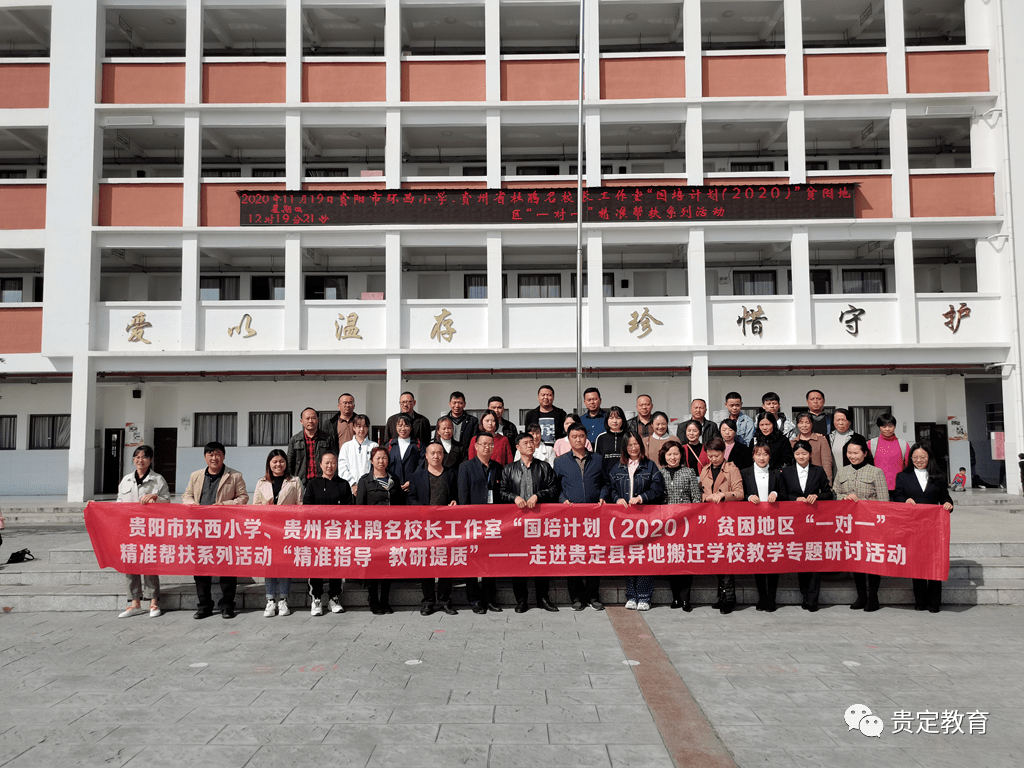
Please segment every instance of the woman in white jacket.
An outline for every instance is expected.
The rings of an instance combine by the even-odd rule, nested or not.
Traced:
[[[350,484],[354,495],[357,489],[359,479],[370,471],[370,452],[379,445],[368,438],[370,423],[368,416],[362,414],[354,416],[352,421],[353,439],[339,446],[338,465],[338,476]]]
[[[256,482],[252,505],[302,505],[302,487],[298,478],[291,475],[288,470],[287,455],[283,450],[274,449],[269,452],[266,463],[265,475]],[[289,578],[265,577],[265,589],[267,601],[264,616],[269,617],[290,615],[291,611],[287,603],[291,582]]]
[[[169,487],[165,479],[159,474],[151,470],[154,453],[149,445],[141,445],[133,452],[133,463],[136,469],[124,477],[119,483],[117,501],[145,504],[152,503],[170,503]],[[144,596],[142,583],[144,577],[146,589],[151,593],[149,612],[150,617],[159,617],[162,613],[159,604],[160,591],[159,576],[152,575],[126,574],[128,586],[128,606],[118,617],[125,618],[145,612],[140,603]]]

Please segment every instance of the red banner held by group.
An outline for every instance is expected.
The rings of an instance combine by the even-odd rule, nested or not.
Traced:
[[[226,575],[258,577],[319,577],[417,579],[426,577],[717,574],[787,573],[801,571],[853,571],[891,576],[946,580],[949,566],[949,514],[938,506],[859,501],[831,501],[808,505],[797,502],[753,505],[747,502],[637,507],[545,504],[528,511],[509,505],[435,507],[343,506],[208,506],[90,502],[84,518],[100,566],[124,572],[163,575]]]

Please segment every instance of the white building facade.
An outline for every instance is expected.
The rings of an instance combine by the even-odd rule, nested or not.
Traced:
[[[449,392],[460,389],[474,411],[501,394],[513,422],[535,405],[538,385],[553,384],[560,407],[575,407],[576,228],[574,223],[240,226],[239,191],[371,194],[384,191],[575,189],[579,6],[552,2],[352,0],[153,0],[0,0],[0,457],[0,494],[93,498],[129,468],[132,443],[156,444],[158,469],[184,483],[211,437],[228,444],[228,462],[254,482],[271,447],[281,447],[307,405],[329,413],[344,391],[380,426],[408,389],[430,419],[446,412]],[[668,2],[588,1],[585,27],[585,185],[626,190],[681,186],[858,184],[854,218],[722,221],[701,217],[641,222],[611,219],[586,224],[582,329],[584,381],[630,413],[642,392],[673,418],[687,418],[691,397],[703,397],[717,410],[733,389],[754,409],[765,391],[779,392],[785,413],[804,407],[807,389],[823,390],[827,406],[853,408],[856,430],[871,436],[876,415],[892,410],[902,439],[931,441],[954,474],[961,465],[1018,493],[1017,453],[1023,451],[1020,293],[1024,273],[1015,257],[1014,215],[1024,194],[1011,162],[1022,144],[1021,52],[1007,47],[1007,31],[1024,27],[1024,9],[1004,0],[677,0]],[[764,317],[760,336],[741,317],[759,306]]]

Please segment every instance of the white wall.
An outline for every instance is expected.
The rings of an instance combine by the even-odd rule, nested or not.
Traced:
[[[70,412],[71,384],[3,384],[0,388],[0,415],[17,415],[17,450],[0,452],[0,496],[53,495],[66,495],[68,485],[68,449],[41,450],[28,450],[28,442],[30,414],[65,414]]]

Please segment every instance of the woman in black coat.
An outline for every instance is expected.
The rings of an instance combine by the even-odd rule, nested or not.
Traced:
[[[834,496],[827,476],[823,468],[810,462],[812,451],[811,444],[799,439],[793,446],[795,465],[782,468],[780,475],[779,501],[798,501],[812,506],[819,500],[832,500]],[[821,576],[820,572],[798,572],[798,582],[802,597],[802,608],[811,612],[817,611]],[[801,483],[801,469],[806,469],[806,479]]]
[[[370,455],[371,471],[358,480],[356,499],[356,505],[381,505],[402,506],[406,505],[406,494],[395,477],[388,472],[389,455],[387,449],[378,446],[372,449]],[[394,612],[389,602],[391,580],[369,579],[364,581],[368,591],[368,604],[374,614],[381,615]]]
[[[916,442],[910,449],[911,462],[902,472],[898,473],[892,497],[893,501],[911,504],[941,504],[948,513],[953,511],[953,503],[948,491],[946,480],[926,445]],[[942,582],[938,580],[912,579],[915,602],[915,610],[936,613],[940,611]]]
[[[756,427],[753,445],[766,445],[770,450],[771,456],[769,467],[774,470],[794,464],[792,449],[790,442],[778,428],[775,417],[767,412],[760,412],[756,420]]]
[[[780,470],[770,468],[771,452],[769,446],[755,443],[752,452],[753,465],[739,471],[742,479],[744,499],[756,505],[781,501],[782,484]],[[775,600],[779,578],[779,574],[755,574],[754,578],[758,594],[756,610],[761,611],[774,612],[777,608]]]
[[[597,437],[594,447],[594,452],[601,456],[606,479],[619,463],[625,436],[626,418],[623,410],[617,406],[612,406],[609,410],[604,422],[605,430]]]

